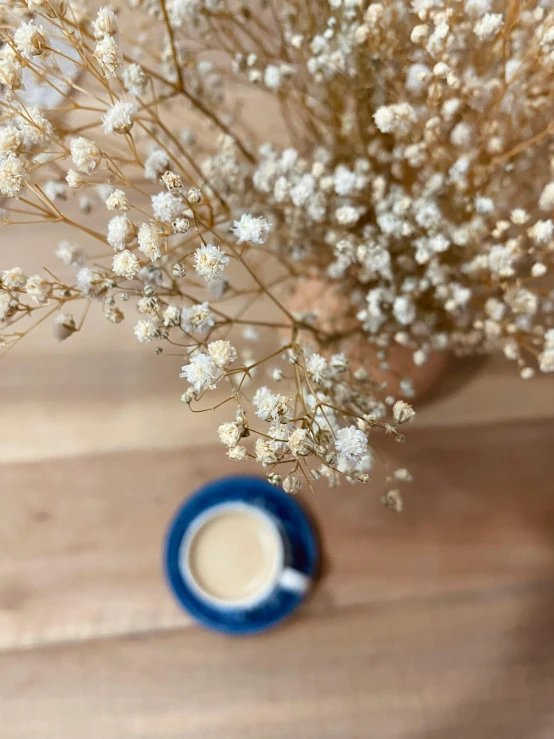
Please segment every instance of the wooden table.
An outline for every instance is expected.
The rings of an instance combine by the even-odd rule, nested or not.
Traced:
[[[319,522],[326,555],[323,577],[311,600],[288,625],[264,637],[235,640],[209,633],[192,624],[174,603],[165,586],[160,564],[163,533],[176,507],[191,490],[216,475],[238,470],[214,442],[215,419],[205,415],[193,418],[180,401],[179,360],[156,356],[134,342],[130,325],[115,327],[94,317],[88,331],[57,347],[45,330],[2,360],[0,379],[0,735],[2,739],[426,739],[552,739],[554,731],[554,381],[543,377],[525,384],[502,362],[456,367],[457,388],[422,409],[405,445],[396,447],[397,458],[416,475],[400,517],[382,508],[380,480],[368,487],[322,488],[302,498]]]

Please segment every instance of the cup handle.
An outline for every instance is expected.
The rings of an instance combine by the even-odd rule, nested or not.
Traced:
[[[279,581],[279,584],[282,589],[301,595],[305,594],[309,588],[311,583],[311,578],[307,575],[292,568],[283,568]]]

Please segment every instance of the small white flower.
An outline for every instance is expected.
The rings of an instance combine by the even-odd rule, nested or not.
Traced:
[[[4,48],[0,54],[0,82],[5,85],[11,90],[16,90],[20,88],[22,84],[22,77],[23,69],[15,51],[8,46]]]
[[[296,207],[300,207],[307,203],[314,193],[316,181],[311,173],[305,173],[290,191],[290,198],[292,202]]]
[[[416,314],[416,308],[412,298],[407,295],[401,295],[395,298],[393,306],[393,312],[396,319],[401,325],[409,325],[414,321]]]
[[[165,223],[169,224],[183,214],[184,206],[181,200],[177,197],[173,196],[170,192],[163,191],[151,197],[153,214],[156,219]]]
[[[514,249],[508,246],[498,245],[494,245],[490,250],[487,260],[487,255],[482,255],[488,262],[488,267],[492,273],[496,273],[502,277],[511,277],[514,273],[513,265],[517,258],[517,253],[515,253]]]
[[[450,140],[455,147],[462,148],[466,148],[471,145],[474,135],[474,129],[472,125],[465,121],[460,121],[452,130],[450,136]]]
[[[192,187],[188,191],[187,196],[187,200],[189,204],[195,205],[200,203],[202,199],[202,195],[201,191],[197,188]]]
[[[338,208],[335,212],[335,216],[338,223],[346,226],[350,226],[356,223],[359,219],[362,213],[360,209],[353,206],[345,205]]]
[[[325,358],[319,354],[315,353],[309,356],[306,361],[306,370],[313,380],[317,383],[321,382],[327,369],[327,362]]]
[[[330,356],[330,368],[334,373],[341,374],[347,370],[349,366],[349,362],[344,353],[337,353]]]
[[[413,125],[417,119],[414,108],[409,103],[400,103],[387,106],[381,106],[374,115],[375,124],[382,133],[392,133],[401,136],[407,135],[412,129]]]
[[[477,197],[475,201],[475,206],[477,213],[482,214],[488,214],[494,212],[495,207],[495,203],[491,198],[485,197]]]
[[[509,288],[505,294],[505,300],[514,313],[522,315],[533,315],[537,312],[538,306],[538,298],[535,294],[528,290],[523,288]]]
[[[208,302],[183,308],[181,314],[183,328],[188,332],[192,333],[196,332],[200,333],[204,332],[210,327],[214,325],[215,321],[214,317],[210,310]]]
[[[48,180],[43,186],[43,190],[45,195],[52,201],[59,200],[66,200],[68,195],[68,189],[67,185],[59,181],[53,180]]]
[[[26,169],[22,160],[13,153],[9,153],[6,157],[0,160],[0,193],[5,196],[14,198],[18,198],[23,188],[26,176]]]
[[[289,494],[296,494],[301,488],[301,481],[297,475],[289,475],[283,480],[282,485],[284,491]]]
[[[122,75],[124,87],[129,94],[135,97],[140,97],[145,93],[147,82],[147,78],[142,68],[137,63],[132,63],[126,67]]]
[[[235,422],[221,424],[218,428],[218,433],[220,441],[227,447],[235,447],[238,443],[242,435],[242,428]]]
[[[274,65],[269,65],[265,68],[264,75],[264,84],[269,88],[275,90],[279,88],[281,84],[281,72],[278,66]]]
[[[77,286],[80,291],[84,295],[96,298],[103,294],[106,290],[106,280],[102,273],[94,269],[83,267],[77,274]]]
[[[226,369],[236,359],[237,355],[236,349],[231,345],[229,341],[223,340],[218,340],[208,344],[207,349],[210,356],[217,367],[221,369]]]
[[[149,320],[139,320],[134,328],[134,332],[136,337],[140,343],[148,343],[160,339],[160,332],[155,323]]]
[[[554,182],[550,182],[544,187],[540,197],[538,205],[541,210],[546,211],[551,211],[554,207]]]
[[[554,329],[551,329],[547,330],[544,336],[544,344],[545,348],[552,349],[554,349]]]
[[[539,366],[541,371],[545,373],[549,373],[554,372],[554,348],[546,349],[540,354],[539,359]]]
[[[390,508],[396,512],[401,513],[403,509],[403,500],[400,491],[397,489],[391,489],[386,492],[382,499],[382,502],[385,507]]]
[[[235,221],[232,230],[237,239],[237,243],[250,242],[258,244],[264,244],[266,243],[271,226],[264,217],[255,217],[249,214],[243,214],[239,221]]]
[[[101,7],[98,11],[96,18],[92,23],[93,32],[96,39],[102,38],[106,34],[114,35],[117,31],[117,18],[113,10],[108,7]]]
[[[552,240],[554,233],[554,225],[551,219],[546,220],[538,220],[532,227],[528,229],[528,234],[536,244],[542,244]]]
[[[73,162],[76,167],[79,171],[90,175],[96,170],[101,160],[101,151],[95,143],[86,138],[81,136],[72,139],[70,143],[70,149]]]
[[[94,55],[101,67],[105,77],[108,79],[115,77],[121,64],[121,55],[116,41],[113,36],[105,35],[97,44],[95,48]]]
[[[520,208],[516,208],[510,213],[510,218],[513,223],[517,225],[523,225],[530,219],[526,211]]]
[[[148,258],[153,262],[161,257],[163,248],[165,243],[165,236],[158,225],[154,223],[142,223],[139,228],[138,235],[139,250]]]
[[[403,378],[400,382],[400,393],[406,397],[411,398],[415,396],[415,391],[413,385],[413,381],[409,378]]]
[[[128,133],[132,128],[137,110],[134,104],[119,100],[113,106],[108,109],[102,119],[104,132],[108,135],[114,133],[123,134]]]
[[[59,244],[54,255],[64,264],[74,266],[79,266],[85,263],[85,255],[83,250],[80,246],[66,240],[62,240]]]
[[[129,210],[130,207],[128,199],[124,191],[116,189],[109,195],[105,201],[106,206],[109,211],[121,210],[125,212]]]
[[[170,327],[171,326],[179,326],[181,322],[181,311],[179,307],[174,305],[168,305],[163,312],[163,318],[164,326]]]
[[[271,423],[268,429],[267,433],[275,443],[274,448],[280,450],[284,448],[292,432],[288,422],[285,418],[285,423],[278,420]]]
[[[431,70],[424,64],[416,63],[411,65],[408,69],[406,77],[406,89],[415,94],[418,94],[426,90],[432,78]]]
[[[242,461],[247,457],[248,453],[247,448],[243,446],[238,445],[229,449],[227,453],[228,457],[233,460],[238,461]]]
[[[504,356],[508,359],[512,361],[518,359],[520,351],[519,345],[512,339],[508,339],[504,344],[503,349]]]
[[[451,121],[457,113],[460,107],[461,103],[459,99],[455,98],[452,98],[445,101],[441,107],[441,116],[447,121]]]
[[[171,225],[172,232],[179,234],[185,233],[189,230],[190,224],[189,219],[179,217],[174,220]]]
[[[421,366],[425,364],[428,358],[428,352],[422,349],[417,349],[413,354],[413,361],[415,366]]]
[[[185,403],[190,405],[193,401],[197,399],[197,394],[193,387],[189,387],[181,396],[181,401]]]
[[[188,365],[183,366],[179,377],[185,377],[194,388],[198,394],[206,389],[213,389],[219,376],[217,368],[213,360],[209,355],[198,353],[191,357]]]
[[[293,401],[285,395],[279,394],[273,394],[266,388],[260,388],[255,395],[253,401],[257,408],[256,413],[261,420],[286,422],[291,419],[294,406]]]
[[[54,320],[53,331],[54,337],[60,342],[65,340],[75,333],[77,330],[77,326],[72,315],[64,313],[59,313]]]
[[[490,11],[492,2],[492,0],[465,0],[465,10],[467,14],[479,17]]]
[[[356,186],[357,178],[357,174],[343,165],[339,165],[335,170],[333,178],[336,195],[343,196],[349,195]]]
[[[46,303],[52,291],[52,285],[48,282],[44,280],[38,275],[29,276],[25,286],[25,290],[28,296],[37,303]]]
[[[140,313],[144,314],[157,319],[159,316],[159,304],[157,298],[150,296],[143,296],[138,300],[137,304],[137,308]]]
[[[21,268],[18,267],[2,272],[1,283],[6,290],[14,290],[23,288],[27,281],[27,277]]]
[[[278,461],[277,449],[274,441],[270,439],[258,438],[255,443],[256,461],[260,462],[264,466],[268,466]]]
[[[496,321],[501,321],[504,316],[506,311],[506,307],[504,303],[499,300],[495,298],[488,298],[484,306],[486,314],[493,320]]]
[[[203,278],[208,282],[220,279],[223,277],[225,265],[229,262],[229,257],[218,247],[212,244],[207,244],[200,247],[194,252],[194,264],[197,275]]]
[[[355,426],[350,426],[345,428],[341,428],[336,434],[336,438],[335,445],[338,453],[345,459],[354,462],[358,462],[368,453],[368,440],[366,434]]]
[[[67,173],[65,178],[68,186],[72,189],[78,189],[84,184],[84,180],[83,175],[79,172],[73,169],[69,169]]]
[[[313,446],[306,430],[301,428],[297,428],[292,432],[287,441],[288,446],[291,452],[295,456],[305,456],[309,454]]]
[[[140,268],[140,263],[135,254],[125,248],[124,250],[116,254],[113,258],[112,267],[114,274],[124,277],[129,280],[133,279]]]
[[[415,412],[411,405],[401,400],[395,402],[393,409],[393,415],[397,423],[401,424],[406,422],[410,420],[415,416]]]
[[[23,134],[18,128],[12,125],[8,125],[0,128],[0,154],[16,153],[21,150],[23,143]]]
[[[474,33],[480,41],[485,41],[493,39],[499,32],[503,24],[503,18],[501,14],[486,13],[475,25],[473,31]]]
[[[159,147],[154,147],[150,152],[145,162],[144,171],[145,177],[150,180],[157,181],[160,177],[167,169],[169,167],[170,161],[168,153],[163,149]]]
[[[270,389],[266,386],[261,386],[255,393],[252,400],[254,406],[258,407],[265,399],[271,395]]]
[[[4,321],[10,317],[14,312],[17,305],[17,301],[12,298],[9,293],[0,291],[0,321]]]
[[[427,37],[429,33],[429,26],[425,24],[419,24],[414,26],[411,33],[410,40],[415,44],[421,44]]]
[[[42,54],[46,45],[46,40],[41,27],[34,24],[33,19],[27,23],[23,23],[14,33],[14,41],[17,48],[23,57],[30,59],[34,56]]]
[[[113,249],[118,251],[123,249],[135,239],[136,235],[136,228],[132,221],[125,215],[119,215],[110,219],[108,226],[107,241]]]

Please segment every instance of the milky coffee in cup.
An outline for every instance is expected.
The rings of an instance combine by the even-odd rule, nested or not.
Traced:
[[[208,598],[230,606],[257,600],[275,582],[282,564],[282,542],[278,531],[265,514],[256,512],[246,506],[231,506],[218,509],[204,517],[190,539],[187,549],[187,562],[190,575],[197,589]]]

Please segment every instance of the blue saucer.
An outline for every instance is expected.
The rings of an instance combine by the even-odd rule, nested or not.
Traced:
[[[242,635],[257,633],[275,626],[292,613],[300,604],[305,596],[278,588],[263,604],[250,609],[221,610],[200,600],[192,591],[183,578],[179,564],[181,543],[189,526],[197,516],[212,507],[229,502],[242,502],[257,506],[277,519],[285,535],[287,542],[286,566],[290,566],[314,579],[318,568],[318,548],[316,535],[308,518],[295,499],[260,478],[244,476],[221,478],[202,488],[187,499],[177,513],[168,530],[164,558],[165,571],[171,588],[178,601],[197,621],[208,627],[227,634]]]

